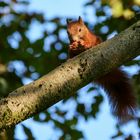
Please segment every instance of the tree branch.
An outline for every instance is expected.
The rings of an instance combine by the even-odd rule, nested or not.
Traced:
[[[54,104],[59,101],[74,94],[72,93],[90,82],[111,71],[112,69],[121,65],[125,62],[134,58],[140,54],[140,21],[139,21],[133,25],[113,38],[102,43],[88,50],[84,52],[72,59],[70,59],[66,62],[38,80],[19,88],[11,93],[10,93],[8,97],[4,98],[0,101],[0,129],[8,128],[46,109]]]

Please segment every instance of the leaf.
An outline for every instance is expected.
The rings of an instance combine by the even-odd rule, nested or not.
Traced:
[[[96,88],[92,86],[93,87],[91,87],[87,90],[87,94],[88,93],[92,91],[97,89]]]
[[[103,11],[97,11],[96,14],[98,16],[105,16],[105,12]]]
[[[140,119],[138,119],[138,126],[140,129]]]
[[[73,120],[69,120],[65,121],[65,124],[69,126],[74,126],[78,123],[78,119],[75,117],[73,118],[71,119]]]
[[[131,66],[136,64],[140,65],[140,60],[132,60],[124,64],[126,66]]]
[[[96,101],[94,101],[96,102],[92,104],[92,114],[95,119],[96,117],[96,115],[99,111],[99,107],[103,100],[103,98],[100,94],[99,96],[96,96],[94,97]]]
[[[118,131],[116,135],[115,135],[110,138],[114,139],[123,135],[122,131]]]
[[[85,112],[85,105],[81,103],[80,102],[77,106],[77,111],[82,114]]]
[[[74,138],[76,140],[80,139],[84,137],[82,132],[79,130],[74,129],[72,130],[71,130],[70,134],[71,132],[71,138]]]
[[[28,140],[35,140],[34,135],[33,137],[32,132],[29,128],[22,124],[22,126],[26,135],[28,138]]]
[[[0,2],[0,7],[10,6],[7,4],[9,3],[1,2]]]
[[[84,5],[84,6],[88,6],[92,5],[97,1],[95,0],[90,0],[90,2],[86,2]]]

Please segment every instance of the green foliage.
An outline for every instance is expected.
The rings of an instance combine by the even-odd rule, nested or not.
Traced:
[[[28,1],[9,0],[8,2],[2,1],[0,3],[0,8],[3,9],[0,13],[0,97],[6,96],[10,92],[21,86],[25,83],[25,79],[35,80],[40,77],[52,70],[63,62],[67,60],[67,52],[68,40],[66,34],[66,26],[64,23],[64,18],[55,17],[55,18],[49,20],[44,18],[43,14],[34,12],[30,12],[30,13],[25,10],[17,11],[19,10],[14,9],[14,5],[22,5],[26,7],[28,5]],[[48,122],[53,122],[55,130],[60,130],[62,134],[59,139],[66,139],[67,140],[72,139],[77,140],[84,137],[83,131],[77,128],[78,123],[82,117],[87,121],[91,118],[97,118],[97,113],[100,112],[100,105],[103,101],[103,97],[100,93],[97,87],[93,86],[89,86],[84,93],[80,93],[68,99],[66,99],[58,105],[54,107],[53,111],[51,110],[46,110],[42,112],[44,116],[42,120],[41,114],[35,115],[33,119],[38,122],[43,123]],[[94,28],[94,32],[100,36],[105,40],[113,33],[115,32],[119,33],[120,32],[135,22],[140,18],[138,13],[139,7],[135,2],[130,3],[129,1],[119,1],[123,9],[119,15],[115,12],[115,8],[111,1],[103,1],[93,0],[86,3],[84,7],[86,11],[87,6],[93,6],[95,9],[95,15],[97,19],[96,23],[93,27],[92,23],[86,22],[87,25]],[[37,23],[36,28],[39,26],[43,27],[41,37],[32,40],[32,34],[29,33],[34,23]],[[133,76],[133,81],[136,92],[139,93],[140,91],[139,82],[140,84],[140,71]],[[24,131],[29,140],[35,139],[33,135],[31,130],[26,126],[22,125]],[[111,138],[115,138],[123,136],[127,139],[133,139],[131,135],[127,138],[124,133],[117,127],[118,133]],[[131,61],[126,64],[127,67],[136,65],[139,67],[140,63],[140,59],[136,59]],[[81,96],[90,97],[90,102],[85,101],[80,101]],[[131,17],[128,13],[129,9],[135,16]],[[48,28],[47,29],[44,27],[49,25],[51,25],[52,29]],[[69,105],[72,101],[72,107],[69,109]],[[140,103],[140,96],[138,96],[138,100]],[[111,9],[115,13],[111,14]],[[62,108],[66,105],[67,109]],[[34,36],[36,33],[34,30]],[[70,113],[72,109],[73,113]],[[98,3],[99,6],[95,5]],[[14,131],[14,128],[11,129]],[[4,9],[8,9],[7,11]]]

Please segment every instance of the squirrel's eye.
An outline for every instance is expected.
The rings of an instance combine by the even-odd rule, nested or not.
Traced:
[[[81,32],[81,28],[80,27],[79,32]]]

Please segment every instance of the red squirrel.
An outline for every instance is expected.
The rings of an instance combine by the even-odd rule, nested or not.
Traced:
[[[109,102],[110,101],[113,114],[122,122],[129,121],[127,120],[132,119],[135,112],[136,106],[136,99],[132,89],[132,86],[128,77],[126,73],[119,69],[114,69],[109,73],[105,75],[94,81],[96,83],[102,87],[103,87],[107,94],[109,98]],[[92,32],[88,29],[88,28],[84,23],[81,17],[78,17],[80,18],[76,21],[71,21],[67,20],[67,31],[69,38],[70,42],[69,49],[69,57],[72,58],[77,55],[86,50],[92,47],[96,47],[96,45],[102,42],[102,40]]]

